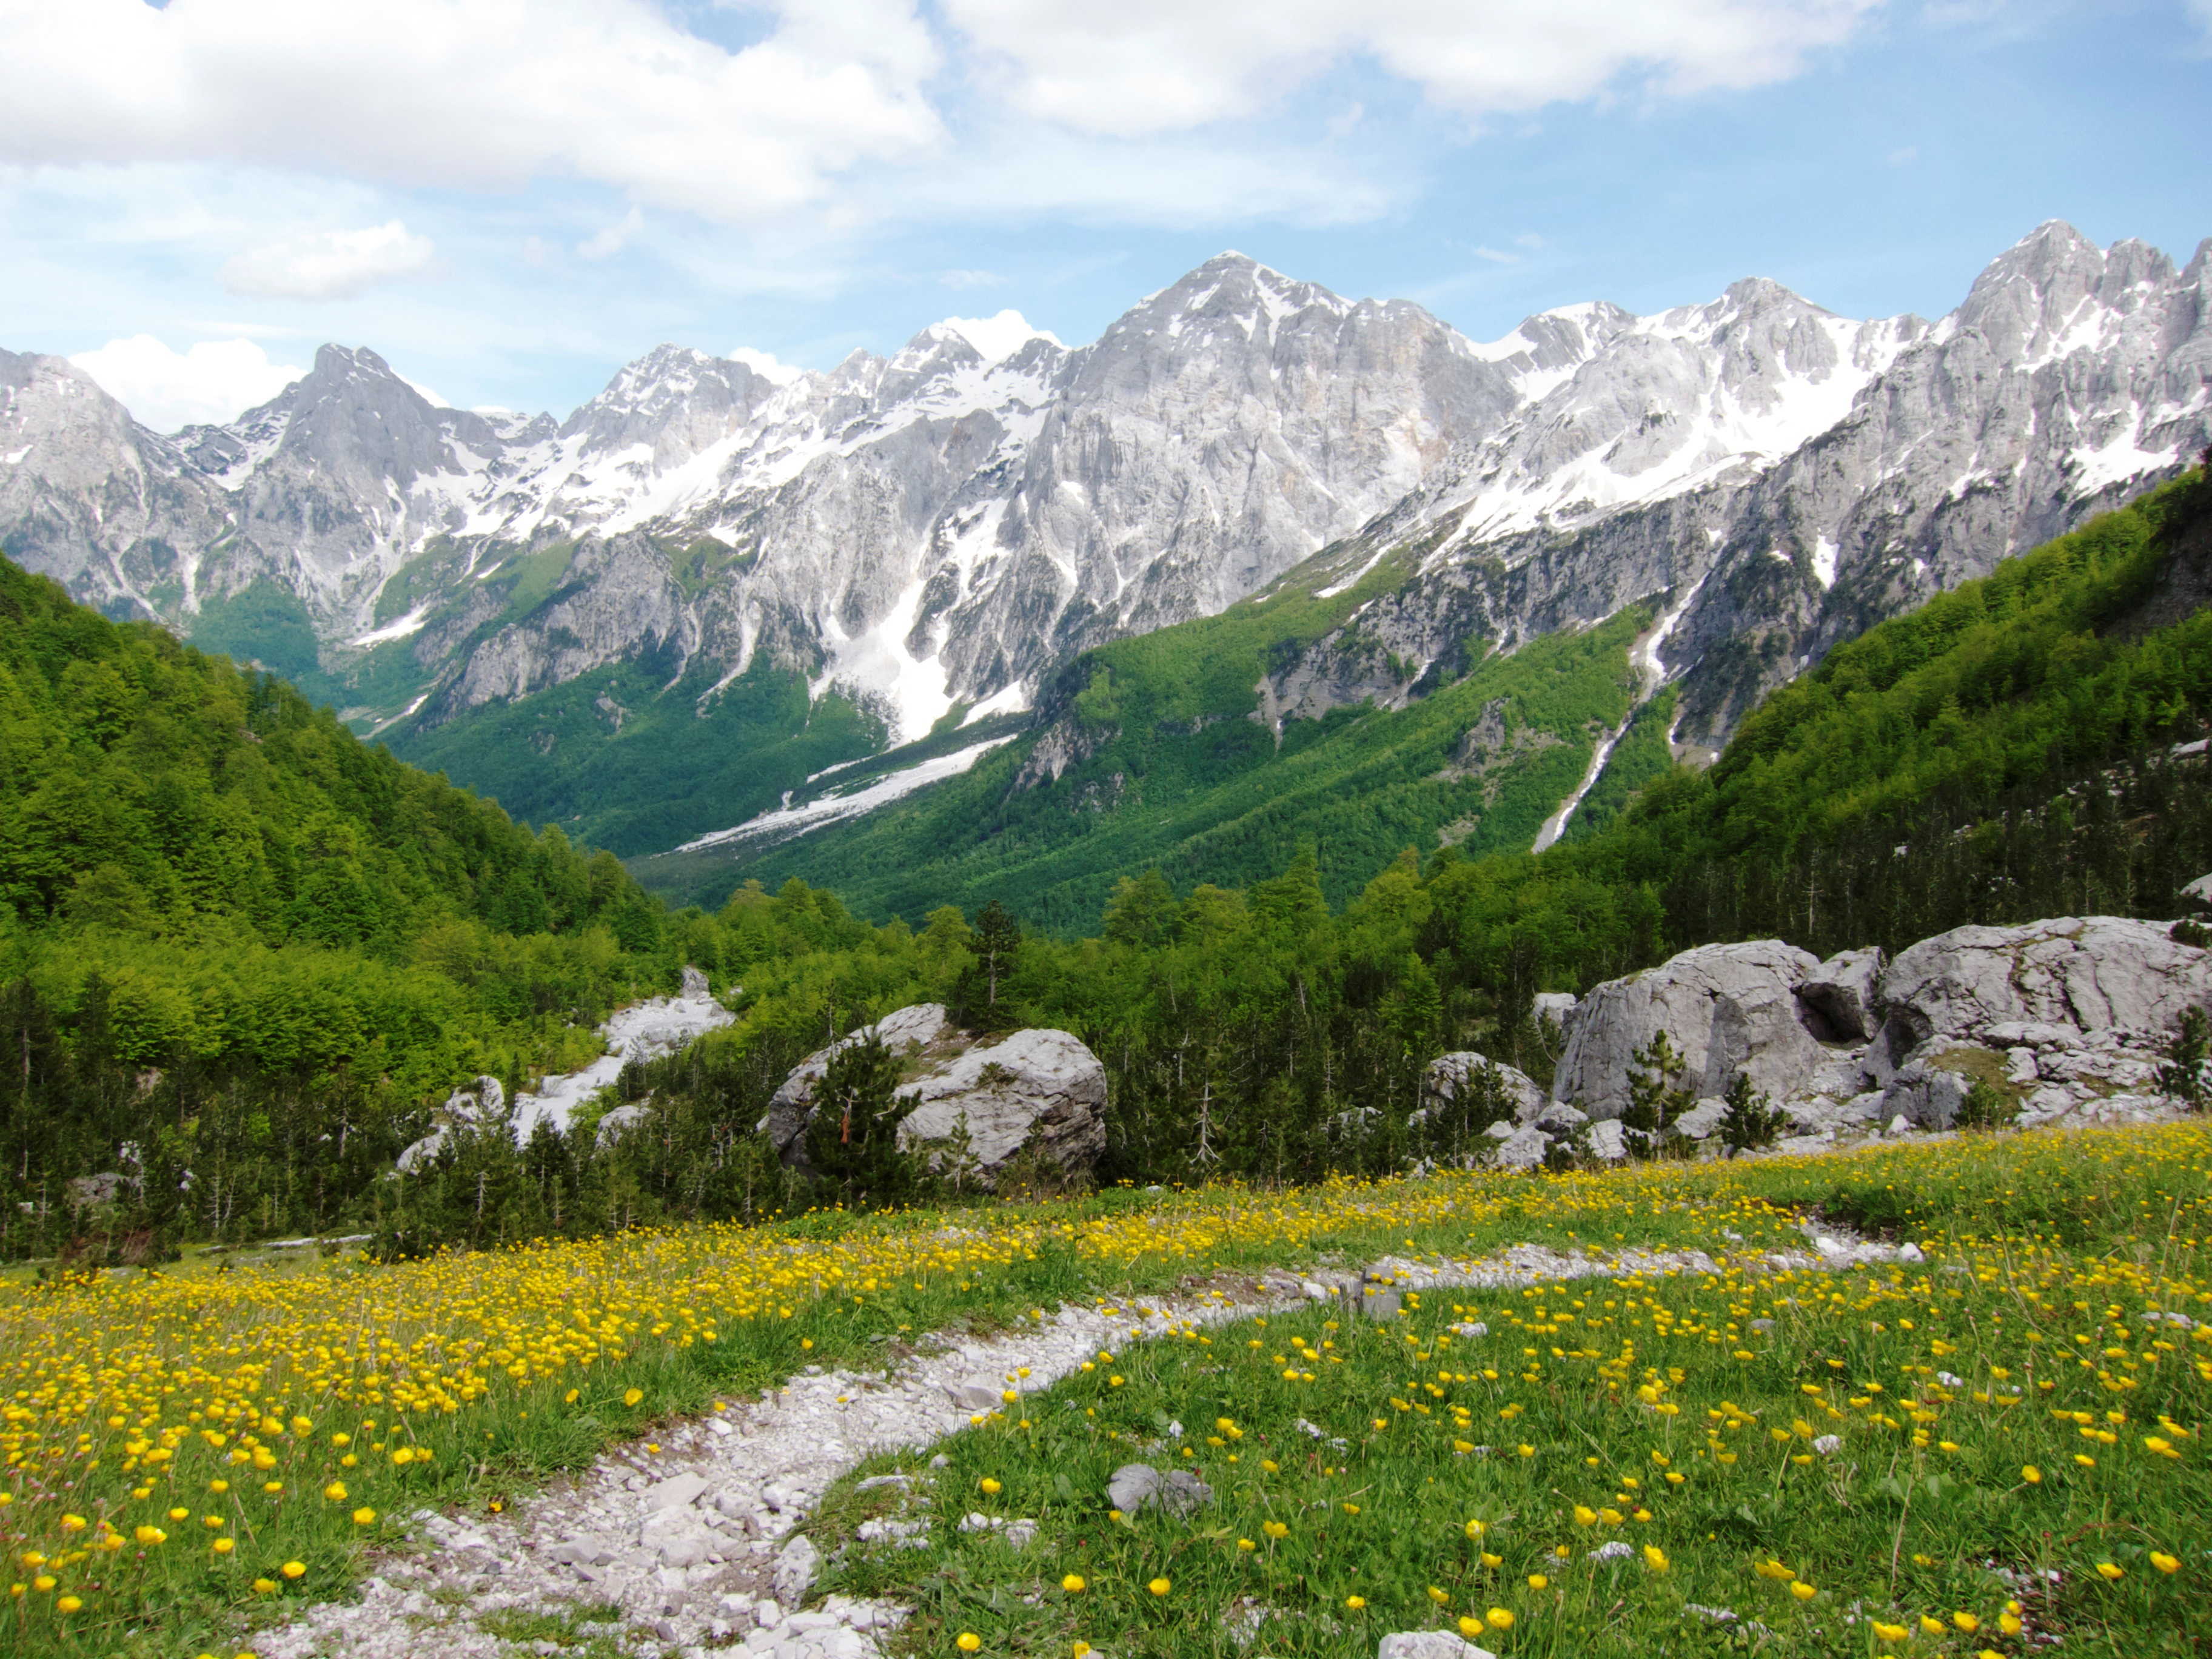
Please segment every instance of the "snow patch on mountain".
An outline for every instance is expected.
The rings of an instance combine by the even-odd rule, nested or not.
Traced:
[[[832,792],[805,804],[781,807],[733,827],[700,836],[674,849],[679,852],[692,852],[739,842],[771,843],[867,813],[928,785],[968,771],[986,755],[1012,738],[1003,736],[974,744],[951,753],[921,762],[845,793]]]

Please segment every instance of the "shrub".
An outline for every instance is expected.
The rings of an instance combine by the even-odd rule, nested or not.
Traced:
[[[1748,1075],[1739,1072],[1724,1096],[1726,1109],[1717,1131],[1723,1145],[1732,1152],[1772,1145],[1788,1121],[1784,1114],[1765,1092],[1753,1092]]]

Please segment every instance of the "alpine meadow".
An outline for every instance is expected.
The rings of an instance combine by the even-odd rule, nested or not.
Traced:
[[[2204,1659],[2212,1626],[2212,252],[2203,233],[2205,7],[1761,0],[1070,8],[1060,0],[76,1],[0,14],[0,1653],[70,1659]]]

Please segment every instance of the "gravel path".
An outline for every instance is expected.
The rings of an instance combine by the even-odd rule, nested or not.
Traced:
[[[1570,1278],[1720,1270],[1704,1252],[1638,1252],[1595,1259],[1524,1245],[1468,1261],[1420,1263],[1387,1256],[1360,1273],[1267,1273],[1196,1296],[1061,1309],[987,1340],[923,1339],[915,1355],[878,1373],[816,1369],[668,1433],[654,1454],[634,1442],[604,1456],[578,1479],[504,1513],[458,1522],[424,1510],[414,1517],[415,1551],[385,1558],[353,1603],[321,1603],[252,1643],[262,1659],[485,1659],[525,1653],[597,1653],[691,1659],[711,1650],[790,1659],[876,1659],[876,1636],[904,1617],[899,1608],[833,1596],[814,1611],[800,1611],[817,1565],[813,1545],[795,1532],[830,1486],[867,1456],[908,1450],[923,1468],[928,1446],[1023,1395],[1046,1389],[1104,1349],[1316,1299],[1347,1297],[1376,1317],[1395,1312],[1400,1291],[1432,1287],[1511,1287]],[[1837,1236],[1809,1235],[1814,1250],[1761,1256],[1770,1268],[1844,1267],[1896,1257],[1898,1249]]]

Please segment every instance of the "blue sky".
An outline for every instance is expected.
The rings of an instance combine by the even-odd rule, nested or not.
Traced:
[[[1072,344],[1224,246],[1348,295],[1413,298],[1476,338],[1496,337],[1532,310],[1600,297],[1642,311],[1710,298],[1738,276],[1769,276],[1847,315],[1948,310],[1987,260],[2045,218],[2066,218],[2100,243],[2139,236],[2183,260],[2212,229],[2212,0],[378,0],[0,1],[0,347],[76,356],[151,424],[224,416],[270,393],[326,338],[368,346],[453,404],[567,410],[659,340],[824,368],[855,348],[887,351],[937,318],[1016,310]]]

